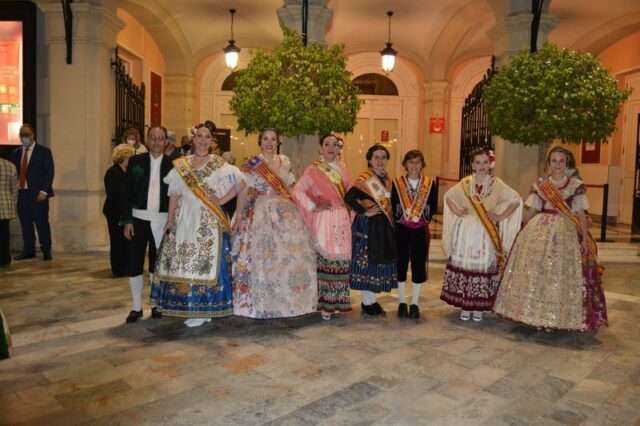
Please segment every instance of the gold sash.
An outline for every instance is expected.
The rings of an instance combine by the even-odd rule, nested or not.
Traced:
[[[430,193],[432,181],[430,177],[420,176],[420,180],[415,197],[416,198],[412,198],[407,179],[405,176],[400,176],[393,181],[399,196],[401,206],[403,210],[403,215],[405,220],[416,223],[420,220],[428,199]]]
[[[342,200],[345,195],[345,190],[341,174],[328,164],[323,161],[318,160],[313,163],[322,174],[326,176],[336,189]]]
[[[497,226],[488,217],[486,208],[478,196],[471,195],[472,176],[467,176],[461,180],[462,190],[469,200],[476,213],[485,229],[490,237],[496,252],[496,257],[497,265],[500,271],[504,269],[506,262],[504,251]]]
[[[179,176],[181,176],[186,185],[199,200],[214,213],[220,224],[224,227],[227,232],[231,232],[231,226],[228,217],[220,207],[207,197],[207,195],[202,188],[201,183],[197,176],[193,173],[194,170],[186,157],[179,157],[172,162]],[[220,167],[224,163],[217,163],[214,170]]]
[[[588,246],[594,256],[597,256],[597,245],[590,232],[587,231],[587,236],[583,235],[581,225],[576,213],[574,213],[568,205],[555,185],[547,178],[543,178],[537,185],[543,193],[549,202],[574,224],[580,238],[586,238]]]
[[[377,204],[382,210],[392,226],[393,226],[395,221],[393,217],[390,199],[391,183],[389,179],[387,179],[387,184],[384,186],[375,173],[368,170],[359,176],[354,184],[356,187],[373,198]],[[370,207],[365,204],[362,206],[366,208]]]
[[[249,166],[257,173],[278,193],[291,201],[293,201],[290,193],[285,185],[277,174],[261,159],[257,156],[255,156],[249,160]]]

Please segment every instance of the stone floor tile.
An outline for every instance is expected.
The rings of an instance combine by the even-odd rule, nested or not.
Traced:
[[[606,402],[613,394],[618,386],[597,380],[591,379],[586,379],[579,383],[570,391],[565,396],[564,398],[594,407],[598,407],[601,404]]]
[[[569,400],[561,400],[552,407],[547,413],[543,415],[543,418],[550,419],[562,424],[569,425],[585,423],[590,417],[594,416],[597,410],[593,408],[583,404]]]
[[[567,393],[577,385],[573,382],[569,381],[552,376],[546,376],[539,382],[527,390],[527,395],[533,397],[555,401],[559,400]]]

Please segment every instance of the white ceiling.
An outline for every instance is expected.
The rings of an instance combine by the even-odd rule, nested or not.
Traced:
[[[382,50],[387,39],[387,10],[393,10],[392,27],[392,41],[400,56],[415,63],[428,76],[445,78],[447,74],[463,61],[493,53],[493,45],[487,33],[509,10],[509,3],[519,8],[531,4],[529,0],[402,0],[329,0],[326,5],[333,10],[333,19],[327,34],[329,44],[344,43],[348,53]],[[234,33],[237,45],[244,49],[252,47],[271,48],[281,40],[282,36],[276,12],[285,3],[281,0],[121,0],[118,5],[145,25],[164,53],[168,72],[188,72],[193,70],[201,60],[213,54],[219,54],[229,38],[230,20],[228,9],[236,8]],[[640,0],[551,0],[550,14],[560,19],[559,24],[550,34],[550,40],[558,44],[592,50],[602,49],[624,36],[640,30]]]

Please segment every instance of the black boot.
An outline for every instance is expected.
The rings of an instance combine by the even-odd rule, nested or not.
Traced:
[[[386,315],[386,313],[379,303],[377,302],[376,302],[370,306],[372,307],[374,313],[372,314],[375,315]]]
[[[155,306],[154,308],[153,306],[151,315],[153,319],[157,319],[162,318],[162,312],[158,311],[158,310]]]
[[[420,317],[419,307],[417,305],[413,304],[411,304],[409,309],[409,318],[414,319],[419,319]]]
[[[401,303],[398,305],[398,309],[397,314],[398,318],[407,318],[409,314],[408,313],[407,303]]]
[[[127,323],[133,323],[138,321],[138,319],[142,318],[143,314],[143,310],[137,311],[132,310],[127,317],[126,320]]]

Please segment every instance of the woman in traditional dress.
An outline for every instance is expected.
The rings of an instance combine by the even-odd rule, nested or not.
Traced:
[[[438,195],[435,180],[421,174],[426,164],[421,150],[411,150],[405,154],[402,163],[408,173],[404,176],[400,176],[395,179],[392,194],[392,206],[396,221],[395,232],[398,261],[398,288],[399,302],[397,316],[401,318],[419,319],[420,315],[418,304],[421,286],[426,281],[428,276],[427,269],[430,235],[428,224],[437,209]],[[409,261],[411,262],[412,290],[412,300],[409,310],[405,300],[405,288]]]
[[[151,304],[161,314],[186,318],[185,324],[190,327],[200,326],[214,317],[233,315],[230,252],[230,226],[229,219],[220,206],[233,197],[245,187],[244,177],[237,168],[228,164],[220,157],[210,153],[213,137],[210,129],[201,125],[194,135],[194,154],[174,160],[174,167],[164,179],[168,186],[169,203],[168,216],[164,230],[166,234],[159,251],[157,272],[152,283]]]
[[[384,315],[385,311],[376,300],[376,293],[388,292],[397,287],[397,271],[394,229],[394,219],[391,207],[391,180],[385,169],[390,156],[389,151],[382,145],[376,144],[369,148],[366,155],[369,168],[357,178],[352,188],[345,194],[345,203],[353,209],[356,214],[352,227],[352,254],[349,275],[351,289],[362,291],[362,313],[372,316]]]
[[[299,316],[316,311],[317,301],[316,257],[307,228],[289,192],[294,181],[289,158],[278,153],[279,139],[278,133],[273,128],[265,128],[260,133],[258,142],[261,152],[244,163],[241,169],[246,178],[247,186],[238,196],[235,218],[235,230],[233,250],[234,286],[234,314],[241,316],[262,319]]]
[[[597,259],[597,245],[588,231],[586,186],[579,178],[567,175],[567,161],[571,154],[562,147],[554,147],[549,152],[546,163],[552,173],[535,183],[526,204],[529,208],[525,218],[526,225],[517,237],[501,282],[493,312],[501,317],[548,330],[585,331],[607,326],[607,314],[601,275],[602,271]]]
[[[449,304],[461,309],[460,319],[464,321],[469,320],[473,311],[473,321],[482,321],[484,312],[492,310],[501,272],[504,267],[510,248],[519,229],[522,212],[522,202],[519,194],[504,183],[501,179],[491,176],[490,172],[496,163],[492,152],[482,149],[476,149],[469,154],[472,162],[473,174],[466,177],[445,193],[442,246],[448,259],[446,267],[441,299]]]
[[[293,188],[292,195],[310,231],[317,254],[318,304],[317,308],[324,320],[330,320],[332,313],[346,312],[351,311],[349,283],[349,267],[351,255],[351,216],[343,200],[345,193],[352,186],[345,165],[336,160],[340,150],[337,139],[334,135],[330,134],[320,138],[320,152],[322,159],[309,166]]]

